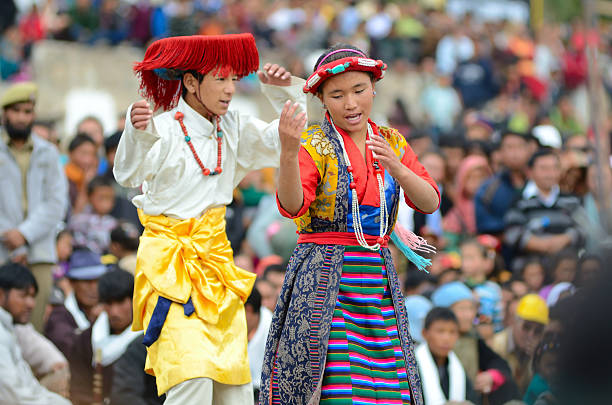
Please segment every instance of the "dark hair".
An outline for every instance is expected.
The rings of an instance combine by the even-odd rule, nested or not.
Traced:
[[[93,192],[94,192],[96,188],[103,187],[111,187],[112,189],[113,184],[111,180],[107,177],[103,176],[96,176],[88,183],[87,188],[87,193],[89,197]]]
[[[544,335],[535,350],[532,364],[532,368],[535,374],[539,371],[538,369],[539,363],[543,355],[544,354],[549,352],[556,353],[560,352],[560,337],[555,333],[549,332]]]
[[[321,63],[325,64],[341,59],[348,57],[357,57],[362,56],[361,54],[368,56],[367,54],[360,49],[352,45],[344,43],[339,43],[329,48],[321,54],[314,66],[312,71],[316,71],[318,67]],[[335,53],[332,55],[329,54],[341,49],[351,49],[357,52],[344,51]],[[372,73],[367,72],[372,80],[374,77]],[[317,93],[321,91],[322,86],[320,86],[317,91]]]
[[[121,138],[122,132],[118,131],[113,134],[105,139],[104,144],[105,151],[107,154],[112,150],[116,150],[119,144],[119,142]]]
[[[111,242],[117,243],[123,248],[130,251],[134,251],[138,250],[139,244],[139,239],[140,233],[137,227],[133,223],[123,220],[110,232],[110,238]]]
[[[271,264],[266,267],[263,272],[263,278],[266,279],[270,273],[280,273],[284,275],[286,271],[284,266],[279,264]]]
[[[526,142],[528,141],[528,135],[524,133],[519,132],[508,129],[505,129],[505,130],[501,132],[500,142],[504,140],[503,139],[507,137],[512,136],[520,138]]]
[[[122,301],[126,298],[132,298],[134,287],[134,278],[132,274],[124,270],[116,269],[117,270],[112,270],[106,273],[100,278],[98,283],[99,301],[103,303],[109,303],[118,301]]]
[[[86,143],[90,143],[95,146],[97,146],[94,140],[88,135],[84,133],[78,133],[72,140],[69,144],[68,149],[69,152],[73,152],[76,149],[82,145]]]
[[[425,319],[424,324],[424,329],[428,330],[434,322],[439,321],[447,321],[454,322],[458,327],[459,323],[455,315],[452,310],[446,307],[435,307],[430,310]]]
[[[571,248],[565,248],[560,251],[555,255],[553,256],[551,262],[550,260],[549,274],[551,278],[554,278],[554,274],[558,267],[560,263],[564,260],[572,260],[576,262],[576,269],[577,271],[578,257],[577,252]]]
[[[435,283],[435,279],[429,274],[419,270],[407,270],[404,283],[404,287],[405,291],[408,291],[418,287],[420,285],[428,282]]]
[[[260,313],[262,297],[256,286],[254,286],[246,302],[245,303],[245,308],[248,304],[249,305],[253,308],[253,312],[256,313]]]
[[[528,166],[529,168],[533,168],[535,164],[535,163],[538,159],[543,157],[552,156],[559,160],[559,157],[552,148],[540,148],[539,150],[534,153],[531,157],[528,162]]]
[[[80,120],[77,125],[77,130],[84,122],[89,121],[93,121],[97,123],[103,131],[104,128],[102,123],[100,119],[95,116],[91,115],[88,115]]]
[[[185,85],[184,86],[184,81],[185,75],[189,73],[190,74],[194,76],[198,82],[199,83],[201,83],[204,78],[205,74],[203,74],[194,70],[190,70],[183,72],[180,79],[181,81],[182,93],[182,97],[185,97],[187,93],[187,89]]]
[[[29,268],[17,263],[8,262],[0,266],[0,289],[7,291],[14,289],[25,290],[31,287],[34,287],[35,292],[38,293],[38,286],[37,282]]]

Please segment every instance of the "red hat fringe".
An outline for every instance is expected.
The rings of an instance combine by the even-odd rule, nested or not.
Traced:
[[[171,80],[159,76],[154,70],[159,69],[174,69],[182,71],[193,70],[203,74],[213,71],[225,76],[231,72],[241,78],[257,70],[259,65],[259,57],[254,38],[250,33],[236,34],[208,36],[200,35],[164,38],[154,42],[147,49],[143,61],[135,64],[133,69],[140,80],[140,87],[141,93],[145,98],[153,100],[156,109],[161,107],[165,110],[171,109],[178,103],[182,82],[179,78]]]

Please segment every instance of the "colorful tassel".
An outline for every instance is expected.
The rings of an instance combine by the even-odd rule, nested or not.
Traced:
[[[211,72],[225,76],[231,73],[241,78],[257,70],[259,66],[259,57],[254,38],[250,33],[238,34],[207,36],[200,35],[164,38],[154,42],[148,47],[143,61],[134,64],[134,70],[140,81],[141,94],[154,102],[156,108],[171,109],[177,104],[181,94],[182,81],[176,79],[176,73],[170,70],[183,71],[194,70],[203,74]]]
[[[429,245],[425,239],[415,234],[397,223],[396,224],[390,238],[396,246],[400,249],[407,259],[415,265],[418,269],[428,273],[426,268],[431,265],[431,260],[427,259],[416,253],[418,251],[429,254],[432,254],[436,252],[435,247]]]

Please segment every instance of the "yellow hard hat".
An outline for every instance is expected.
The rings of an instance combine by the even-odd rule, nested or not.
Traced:
[[[536,294],[526,294],[519,302],[516,311],[517,316],[522,319],[547,325],[549,321],[549,313],[546,301]]]
[[[37,95],[37,85],[32,82],[21,82],[11,86],[5,91],[0,99],[0,107],[4,108],[13,104],[30,101],[35,103]]]

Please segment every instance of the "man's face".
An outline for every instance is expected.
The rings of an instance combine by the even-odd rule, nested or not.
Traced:
[[[2,306],[6,311],[10,313],[15,324],[25,324],[29,322],[32,311],[35,305],[35,300],[36,292],[33,286],[25,289],[11,289],[7,291],[0,291],[0,296],[2,299]]]
[[[459,337],[459,327],[455,322],[448,320],[436,320],[428,328],[423,330],[422,334],[427,343],[432,354],[436,357],[443,358],[447,357],[450,351],[452,351]]]
[[[71,284],[75,294],[76,299],[80,306],[90,308],[98,304],[98,280],[96,279],[94,280],[71,280]]]
[[[257,282],[257,288],[261,295],[262,299],[262,306],[267,307],[270,311],[274,311],[276,306],[277,301],[277,297],[276,290],[272,284],[265,280],[261,280]]]
[[[531,177],[540,190],[549,191],[556,185],[559,183],[561,175],[561,169],[558,157],[551,155],[546,155],[537,158],[531,170]]]
[[[501,142],[500,151],[502,164],[510,170],[523,170],[526,166],[529,159],[530,149],[527,141],[520,136],[510,135],[506,135]]]
[[[88,135],[93,139],[96,144],[96,149],[101,148],[104,143],[104,133],[103,128],[99,122],[93,119],[86,119],[80,123],[77,129],[77,133],[84,133]]]
[[[247,325],[247,331],[249,335],[254,330],[256,330],[259,323],[260,317],[260,313],[256,312],[252,306],[253,305],[247,304],[249,305],[245,305],[245,314]]]
[[[471,300],[462,300],[452,304],[451,309],[457,318],[459,325],[459,329],[461,333],[466,333],[470,331],[473,327],[474,323],[477,313],[477,307],[475,302]]]
[[[512,336],[513,336],[515,345],[523,352],[529,356],[533,355],[538,344],[543,334],[545,327],[542,323],[535,322],[521,319],[517,317],[512,330]]]
[[[112,301],[108,303],[103,303],[103,309],[108,314],[111,330],[114,334],[118,334],[124,331],[132,322],[132,298],[127,297],[119,301]]]
[[[8,106],[4,109],[3,120],[3,124],[8,134],[11,139],[19,139],[24,140],[28,138],[31,132],[34,121],[35,114],[34,113],[34,103],[30,101],[26,102],[16,103]]]

